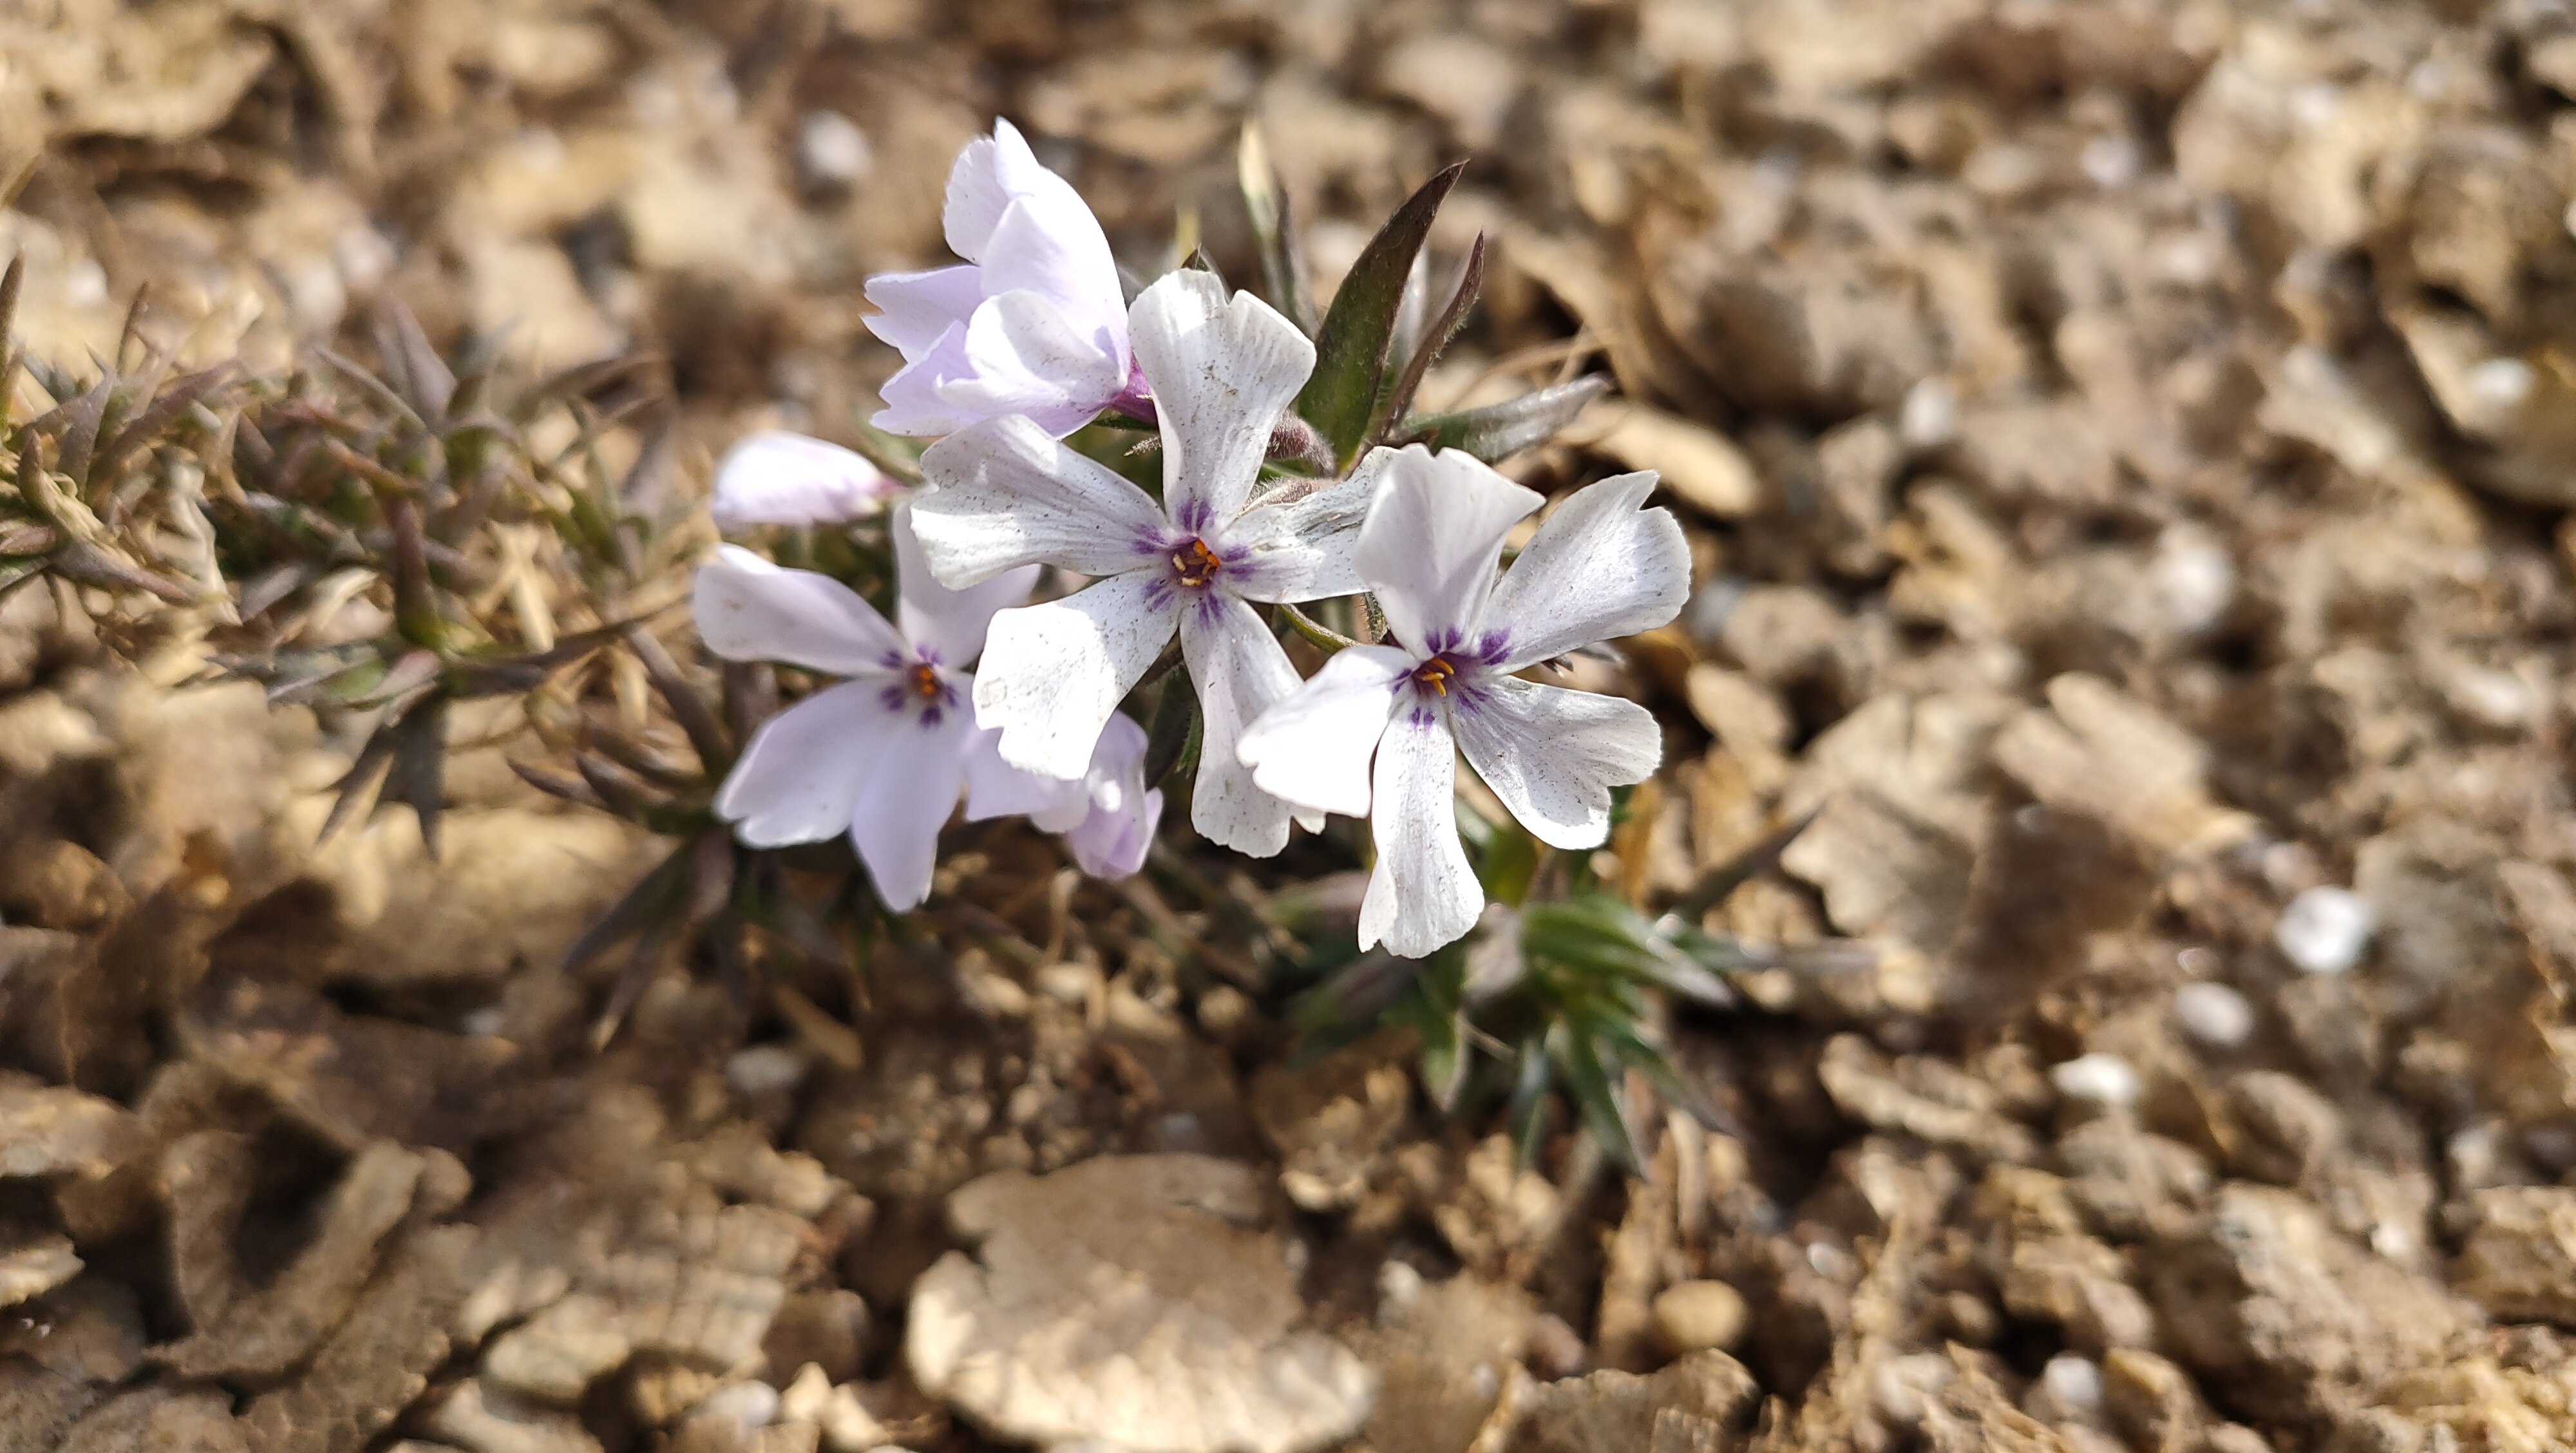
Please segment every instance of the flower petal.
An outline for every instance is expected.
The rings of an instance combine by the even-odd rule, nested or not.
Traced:
[[[1437,455],[1416,444],[1400,451],[1384,465],[1357,547],[1358,569],[1378,598],[1394,638],[1419,657],[1444,648],[1475,630],[1493,581],[1503,539],[1512,526],[1542,503],[1541,495],[1509,481],[1463,451],[1443,450]]]
[[[1635,703],[1618,698],[1502,677],[1489,680],[1473,695],[1452,700],[1451,719],[1458,744],[1481,779],[1532,834],[1558,849],[1581,849],[1599,846],[1608,836],[1612,787],[1641,782],[1653,773],[1661,757],[1661,733],[1651,713]]]
[[[1354,817],[1368,816],[1370,799],[1370,760],[1398,702],[1399,686],[1413,664],[1404,652],[1386,647],[1356,646],[1339,651],[1295,691],[1263,713],[1237,744],[1237,757],[1248,766],[1258,787],[1296,806]]]
[[[1502,669],[1513,670],[1593,643],[1637,634],[1671,621],[1689,596],[1690,560],[1682,530],[1667,508],[1639,509],[1656,484],[1656,474],[1646,471],[1606,478],[1577,491],[1545,519],[1492,594],[1482,628],[1509,632]]]
[[[1085,819],[1062,836],[1078,867],[1089,876],[1111,880],[1128,877],[1140,869],[1149,853],[1164,805],[1164,794],[1154,788],[1115,808],[1095,806]]]
[[[1091,810],[1088,780],[1049,779],[1007,764],[999,755],[999,730],[978,728],[968,748],[966,759],[966,820],[979,821],[1008,816],[1026,816],[1043,831],[1061,833],[1080,823]]]
[[[1314,367],[1315,347],[1294,325],[1249,292],[1227,297],[1224,282],[1208,272],[1186,269],[1166,275],[1147,288],[1130,311],[1129,331],[1138,364],[1152,390],[1164,449],[1165,506],[1171,518],[1191,533],[1204,535],[1220,530],[1242,511],[1268,450],[1273,428]]]
[[[698,633],[710,650],[726,660],[785,662],[837,675],[868,675],[897,669],[909,653],[907,644],[868,603],[840,582],[815,572],[785,569],[746,549],[727,545],[697,571],[693,587],[693,612]]]
[[[871,333],[900,350],[909,362],[935,345],[950,326],[965,324],[986,295],[981,270],[971,263],[916,272],[881,274],[865,280],[864,295],[881,310],[861,320]]]
[[[1027,418],[1004,417],[974,425],[928,447],[920,461],[930,488],[913,501],[912,521],[934,575],[945,585],[961,589],[1016,566],[1046,562],[1089,575],[1117,574],[1159,554],[1166,523],[1151,496],[1111,470],[1059,443]]]
[[[917,437],[932,437],[950,434],[979,421],[982,416],[964,412],[941,397],[940,391],[954,381],[970,377],[973,368],[966,355],[967,328],[963,320],[946,330],[927,351],[891,376],[878,390],[887,407],[873,415],[870,423],[889,432]]]
[[[718,466],[712,490],[711,513],[718,528],[729,531],[764,525],[809,525],[839,522],[877,513],[899,488],[866,459],[847,449],[807,436],[785,431],[766,431],[746,436],[727,451]]]
[[[1077,193],[1041,168],[1039,174],[1057,185],[1019,195],[1004,212],[982,255],[983,285],[988,297],[1022,289],[1046,301],[1075,334],[1114,358],[1119,383],[1124,384],[1127,360],[1128,307],[1113,255],[1099,223]]]
[[[1067,846],[1084,873],[1103,878],[1126,877],[1139,869],[1149,851],[1162,808],[1162,793],[1147,788],[1142,772],[1149,741],[1143,728],[1123,713],[1110,718],[1097,745],[1085,784],[1085,814],[1063,834]]]
[[[974,727],[965,713],[953,711],[931,718],[905,714],[898,730],[888,737],[860,794],[849,830],[854,847],[887,906],[900,912],[918,906],[927,896],[936,862],[939,832],[957,806],[965,769],[965,747]]]
[[[978,307],[968,325],[965,346],[969,375],[941,382],[937,390],[940,400],[969,418],[985,418],[1024,413],[1054,436],[1068,435],[1098,414],[1125,382],[1125,364],[1073,330],[1053,303],[1033,292],[1014,290],[989,299]]]
[[[1297,602],[1357,593],[1365,588],[1357,564],[1357,542],[1381,472],[1396,452],[1381,448],[1370,452],[1349,477],[1284,504],[1253,504],[1227,533],[1228,547],[1246,552],[1244,561],[1228,566],[1228,587],[1249,600]]]
[[[1022,603],[1036,583],[1041,568],[1031,565],[1005,571],[962,591],[941,586],[925,562],[906,504],[895,508],[890,528],[897,564],[897,620],[903,635],[918,648],[927,648],[940,664],[953,670],[969,666],[981,653],[992,615],[1002,609]]]
[[[1463,936],[1478,921],[1484,898],[1460,840],[1455,817],[1455,751],[1450,731],[1436,710],[1416,708],[1396,713],[1379,745],[1374,765],[1372,830],[1378,857],[1362,899],[1357,942],[1363,950],[1380,943],[1398,957],[1420,958]]]
[[[734,823],[739,841],[755,848],[829,839],[850,829],[862,790],[877,762],[882,744],[906,724],[904,714],[885,710],[875,683],[853,682],[834,686],[799,701],[761,725],[720,788],[715,805],[718,816]]]
[[[1002,611],[994,617],[973,693],[980,725],[1001,730],[1000,755],[1011,765],[1059,779],[1083,778],[1103,727],[1170,638],[1178,605],[1163,580],[1138,573],[1110,577],[1062,600]]]
[[[1211,592],[1180,607],[1180,633],[1183,651],[1200,704],[1202,723],[1200,758],[1192,798],[1191,824],[1207,839],[1253,857],[1271,857],[1287,844],[1291,812],[1289,805],[1258,787],[1237,754],[1244,728],[1299,687],[1299,680],[1282,647],[1252,605],[1219,592]]]
[[[948,176],[943,209],[943,232],[950,249],[963,259],[977,260],[1015,193],[1003,175],[1005,146],[1011,149],[1008,159],[1013,173],[1036,164],[1019,132],[1007,121],[997,120],[993,136],[972,139],[960,150]]]

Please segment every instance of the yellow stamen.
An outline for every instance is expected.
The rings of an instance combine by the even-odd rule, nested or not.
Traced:
[[[1415,675],[1417,681],[1432,688],[1439,695],[1446,696],[1446,681],[1455,675],[1455,669],[1447,660],[1436,658],[1418,669]]]
[[[913,687],[916,693],[925,699],[934,699],[942,695],[942,685],[937,668],[925,663],[916,665],[911,671]]]
[[[1193,588],[1205,586],[1221,566],[1221,559],[1201,540],[1194,538],[1185,547],[1172,553],[1171,560],[1180,584]]]

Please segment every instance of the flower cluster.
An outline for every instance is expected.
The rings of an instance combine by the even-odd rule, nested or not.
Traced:
[[[849,836],[888,906],[907,909],[928,895],[939,830],[963,795],[968,818],[1025,813],[1099,876],[1135,871],[1161,816],[1145,732],[1119,708],[1153,674],[1185,670],[1198,728],[1189,820],[1208,839],[1254,857],[1281,852],[1295,823],[1319,832],[1328,813],[1370,818],[1377,853],[1360,917],[1360,945],[1417,958],[1465,935],[1484,905],[1453,816],[1458,755],[1540,842],[1578,850],[1606,840],[1614,788],[1646,779],[1661,758],[1655,719],[1633,702],[1521,679],[1534,665],[1671,620],[1688,590],[1687,551],[1670,512],[1644,507],[1652,474],[1607,478],[1563,499],[1501,570],[1507,540],[1545,501],[1463,449],[1356,436],[1326,440],[1347,466],[1331,478],[1298,471],[1318,452],[1300,401],[1383,397],[1381,371],[1323,383],[1318,344],[1290,317],[1202,269],[1170,272],[1126,305],[1104,233],[1080,198],[1006,122],[962,153],[948,182],[946,234],[963,265],[872,280],[870,328],[904,354],[875,423],[895,433],[937,437],[919,457],[923,487],[890,507],[898,619],[891,625],[846,585],[728,545],[698,576],[699,631],[719,657],[786,662],[838,678],[763,725],[726,780],[715,806],[749,846]],[[739,445],[718,474],[720,525],[817,525],[881,511],[902,492],[859,456],[797,436],[760,435]],[[1278,635],[1280,618],[1329,640],[1295,605],[1366,594],[1385,622],[1382,641],[1345,643],[1304,681]],[[1152,423],[1160,436],[1159,496],[1068,440],[1103,414]],[[1026,604],[1045,566],[1080,588]],[[1324,329],[1365,310],[1337,301]]]

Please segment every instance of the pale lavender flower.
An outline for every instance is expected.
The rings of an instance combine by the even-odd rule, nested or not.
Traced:
[[[1314,364],[1314,346],[1289,322],[1250,294],[1233,296],[1209,273],[1184,270],[1152,284],[1132,308],[1129,333],[1158,405],[1165,485],[1161,501],[1022,418],[988,420],[930,446],[921,463],[930,485],[913,506],[926,557],[943,582],[963,586],[1039,561],[1101,579],[1070,597],[997,615],[974,697],[980,723],[1000,729],[999,754],[1012,765],[1058,779],[1084,776],[1105,723],[1176,632],[1202,708],[1203,744],[1192,804],[1192,823],[1208,839],[1258,857],[1277,852],[1287,840],[1291,809],[1255,785],[1233,750],[1242,728],[1299,684],[1288,657],[1253,603],[1312,600],[1359,589],[1352,553],[1372,471],[1275,504],[1251,497],[1275,427]]]
[[[802,526],[833,523],[875,515],[901,494],[900,486],[863,457],[841,446],[788,431],[766,431],[745,437],[726,452],[717,467],[710,510],[719,529],[733,531],[764,525]]]
[[[891,432],[919,436],[947,435],[983,419],[1022,414],[1060,438],[1112,406],[1139,409],[1143,390],[1133,368],[1124,291],[1104,231],[1072,186],[1038,163],[1017,129],[998,120],[993,136],[968,143],[951,168],[943,217],[947,244],[967,263],[915,273],[879,275],[865,284],[865,295],[883,311],[863,320],[872,332],[901,351],[907,363],[880,390],[887,406],[873,421]]]
[[[977,733],[969,706],[975,678],[969,673],[995,610],[1027,596],[1036,570],[1006,571],[962,592],[942,588],[922,565],[906,511],[898,507],[891,526],[898,559],[898,624],[890,624],[850,588],[820,573],[782,568],[750,551],[728,545],[696,575],[693,603],[698,633],[712,651],[725,659],[782,661],[845,679],[792,705],[759,728],[719,791],[715,808],[747,846],[771,847],[848,835],[887,906],[903,911],[928,896],[940,830],[956,807]]]
[[[1627,700],[1520,680],[1511,673],[1603,640],[1634,634],[1670,621],[1688,594],[1688,555],[1680,529],[1667,510],[1639,508],[1656,482],[1652,472],[1614,476],[1577,491],[1542,523],[1509,572],[1495,579],[1504,536],[1543,500],[1463,453],[1408,447],[1385,464],[1357,549],[1358,569],[1389,622],[1388,645],[1343,648],[1290,697],[1265,712],[1238,745],[1258,787],[1302,808],[1370,817],[1378,857],[1362,901],[1358,944],[1419,958],[1467,933],[1485,901],[1456,831],[1453,790],[1459,751],[1514,816],[1538,839],[1565,850],[1595,847],[1607,837],[1612,787],[1643,781],[1660,761],[1660,735],[1651,713]]]
[[[968,766],[967,818],[973,820],[1012,815],[1026,815],[1037,828],[1061,835],[1080,870],[1096,878],[1113,879],[1128,876],[1142,867],[1161,817],[1164,794],[1145,785],[1143,771],[1148,736],[1140,725],[1122,713],[1113,716],[1101,734],[1085,777],[1068,781],[1040,777],[1008,765],[998,754],[999,730],[979,730]]]

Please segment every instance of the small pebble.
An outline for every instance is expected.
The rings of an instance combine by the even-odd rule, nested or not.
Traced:
[[[2078,163],[2084,174],[2098,186],[2108,189],[2123,187],[2134,181],[2141,170],[2142,158],[2138,144],[2127,136],[2105,135],[2089,139],[2079,152]]]
[[[2113,1108],[2123,1108],[2135,1103],[2140,1093],[2139,1077],[2133,1067],[2119,1056],[2097,1052],[2086,1054],[2054,1066],[2049,1075],[2051,1082],[2060,1093],[2068,1098]]]
[[[848,117],[832,110],[817,110],[807,113],[799,123],[797,159],[806,176],[819,185],[848,186],[864,180],[874,169],[873,149],[867,137]]]
[[[2213,982],[2198,982],[2182,985],[2174,992],[2173,1012],[2185,1034],[2195,1042],[2210,1049],[2230,1050],[2240,1047],[2250,1038],[2255,1026],[2255,1013],[2249,1001],[2233,987]]]
[[[769,1044],[748,1047],[730,1056],[724,1065],[727,1083],[738,1093],[750,1097],[781,1091],[792,1091],[802,1082],[808,1071],[807,1057],[795,1049],[784,1045]]]
[[[2519,407],[2532,393],[2536,381],[2535,370],[2519,358],[2502,356],[2486,359],[2467,370],[2462,382],[2480,405],[2499,413]]]
[[[2327,885],[2303,890],[2285,908],[2275,930],[2276,945],[2304,973],[2336,974],[2348,971],[2360,961],[2376,924],[2369,902],[2350,890]]]
[[[1940,1395],[1958,1375],[1949,1358],[1941,1353],[1927,1352],[1898,1356],[1880,1365],[1873,1389],[1877,1412],[1888,1422],[1907,1431],[1919,1427],[1927,1414],[1929,1402]]]
[[[1955,433],[1958,422],[1959,406],[1955,391],[1945,382],[1936,378],[1925,378],[1912,386],[1903,400],[1899,421],[1899,437],[1909,447],[1920,450],[1935,448],[1947,442]]]
[[[2060,1354],[2050,1359],[2043,1368],[2040,1380],[2053,1401],[2062,1409],[2079,1414],[2095,1412],[2103,1405],[2104,1383],[2101,1367],[2090,1359],[2076,1354]]]
[[[1651,1315],[1657,1339],[1666,1351],[1676,1356],[1709,1349],[1730,1350],[1741,1341],[1750,1319],[1746,1300],[1729,1284],[1711,1279],[1680,1282],[1665,1289],[1652,1300]]]
[[[2167,529],[2160,537],[2149,567],[2150,589],[2168,628],[2181,635],[2195,635],[2218,623],[2237,594],[2237,573],[2233,557],[2206,532],[2178,525]]]

